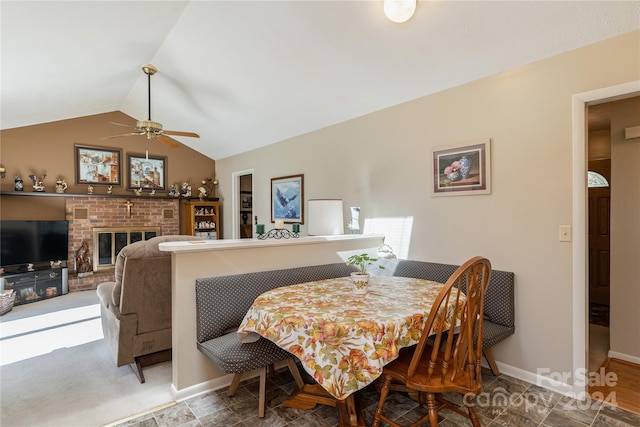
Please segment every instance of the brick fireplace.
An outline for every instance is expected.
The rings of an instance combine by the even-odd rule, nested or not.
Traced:
[[[69,222],[69,291],[75,291],[95,289],[99,283],[114,280],[114,271],[101,271],[79,278],[74,269],[74,263],[76,252],[85,240],[90,248],[90,255],[93,259],[93,228],[102,228],[145,227],[152,226],[161,227],[161,235],[179,235],[179,199],[145,197],[89,196],[75,196],[66,198],[65,211],[66,218]]]

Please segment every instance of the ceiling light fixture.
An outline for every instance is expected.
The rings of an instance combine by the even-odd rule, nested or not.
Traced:
[[[396,23],[403,23],[409,20],[413,15],[415,11],[416,7],[417,0],[384,0],[384,12],[388,19]]]

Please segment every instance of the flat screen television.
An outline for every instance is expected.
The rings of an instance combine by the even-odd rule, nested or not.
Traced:
[[[30,263],[35,264],[68,259],[68,243],[69,223],[65,220],[0,220],[0,266],[4,267],[11,266],[22,266]]]

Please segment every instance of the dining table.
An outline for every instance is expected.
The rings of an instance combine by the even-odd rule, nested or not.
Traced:
[[[422,279],[388,276],[371,276],[366,294],[354,294],[350,276],[303,283],[275,288],[258,296],[246,314],[238,330],[238,338],[246,342],[265,337],[299,358],[304,370],[315,380],[315,384],[307,384],[283,404],[288,407],[311,410],[317,403],[337,407],[341,426],[364,426],[362,415],[354,397],[357,391],[374,382],[382,373],[384,366],[398,357],[400,349],[414,345],[418,342],[432,306],[442,288],[442,283]],[[453,305],[446,308],[453,312]]]

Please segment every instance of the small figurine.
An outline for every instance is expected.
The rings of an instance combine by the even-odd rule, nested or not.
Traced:
[[[15,178],[14,185],[14,190],[17,191],[23,191],[23,181],[19,173],[18,173]]]
[[[204,201],[202,200],[207,196],[207,192],[205,188],[202,186],[200,186],[199,188],[198,186],[199,196],[200,201]]]
[[[141,196],[142,192],[142,188],[138,188],[133,190],[136,197],[137,195],[137,197]]]
[[[27,266],[27,270],[30,271],[34,271],[34,264],[30,263]]]
[[[180,195],[179,191],[178,190],[178,185],[176,184],[171,184],[170,187],[169,196],[174,197],[179,197]]]
[[[87,194],[91,194],[89,195],[93,194],[93,187],[90,185],[88,185],[87,190]]]
[[[214,196],[215,192],[215,188],[217,187],[218,183],[218,181],[213,179],[210,177],[206,177],[205,179],[201,181],[202,187],[205,189],[206,193],[205,197],[209,198]]]
[[[156,192],[156,189],[155,188],[151,190],[149,195],[152,196],[154,196]]]
[[[190,197],[192,193],[191,192],[191,186],[186,182],[184,182],[181,187],[181,193],[183,197]]]
[[[31,174],[28,176],[32,179],[34,192],[35,191],[40,192],[44,192],[45,188],[43,182],[46,177],[46,172],[39,181],[35,174]]]
[[[56,182],[56,193],[62,194],[62,192],[63,194],[68,187],[68,186],[64,179],[58,179]]]
[[[112,195],[113,193],[113,187],[111,184],[109,187],[108,185],[107,191],[107,195]]]
[[[51,268],[60,268],[62,263],[62,261],[60,260],[56,261],[50,261],[50,264]]]
[[[78,273],[78,277],[82,277],[93,274],[90,256],[89,255],[89,250],[87,242],[83,241],[80,248],[76,252],[75,262],[76,268],[76,272]]]

